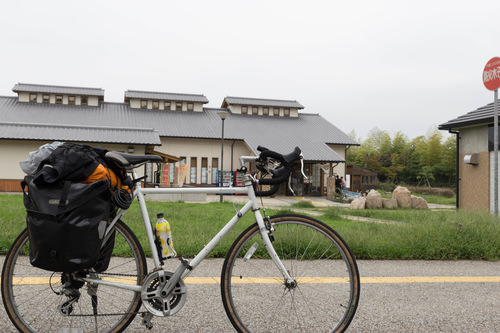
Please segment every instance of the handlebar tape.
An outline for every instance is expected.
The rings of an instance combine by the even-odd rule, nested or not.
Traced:
[[[259,179],[258,184],[261,185],[278,185],[286,181],[290,175],[291,169],[290,167],[283,166],[275,170],[271,170],[272,178],[267,178]]]
[[[288,154],[284,155],[281,154],[270,150],[264,147],[258,145],[257,150],[261,152],[259,156],[260,159],[263,160],[268,157],[270,157],[280,161],[285,164],[290,164],[297,160],[301,159],[301,150],[299,147],[295,147],[294,151]]]
[[[264,147],[260,146],[256,149],[262,152],[259,156],[259,160],[264,160],[268,158],[272,158],[277,160],[281,162],[282,166],[275,170],[271,170],[272,178],[264,179],[260,179],[258,182],[259,185],[278,185],[285,182],[288,178],[291,172],[291,166],[293,162],[301,158],[301,151],[299,147],[296,147],[293,152],[285,155],[272,151]],[[276,193],[280,186],[276,186],[276,190],[274,187],[269,191],[259,191],[268,195]],[[266,194],[270,192],[273,192],[270,194]]]

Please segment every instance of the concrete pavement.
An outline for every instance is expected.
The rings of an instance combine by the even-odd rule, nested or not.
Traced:
[[[361,290],[359,307],[348,332],[480,332],[499,332],[500,311],[498,311],[500,290],[500,262],[476,261],[401,261],[359,260],[358,265],[361,278]],[[218,280],[224,259],[210,259],[202,262],[193,272],[191,277],[201,277],[200,281],[211,281],[207,283],[189,283],[187,301],[183,309],[173,317],[163,318],[157,317],[153,319],[154,329],[148,331],[141,325],[139,315],[125,332],[171,333],[182,332],[219,333],[234,332],[222,305]],[[0,312],[0,332],[16,333],[2,306]],[[0,256],[0,263],[3,263],[4,256]],[[150,262],[147,267],[153,267]]]

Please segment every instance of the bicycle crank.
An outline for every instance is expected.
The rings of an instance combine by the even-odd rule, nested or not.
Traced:
[[[182,309],[186,301],[187,291],[186,287],[183,281],[179,280],[170,294],[167,294],[164,290],[164,288],[173,273],[168,271],[160,270],[148,274],[144,282],[141,293],[141,297],[143,304],[148,311],[154,315],[164,317],[173,315]]]

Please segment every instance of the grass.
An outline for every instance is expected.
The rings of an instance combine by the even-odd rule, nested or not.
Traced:
[[[318,218],[333,227],[345,240],[358,259],[420,259],[453,260],[464,259],[487,260],[498,260],[500,255],[500,223],[495,224],[488,212],[466,211],[438,211],[405,209],[387,210],[348,210],[335,208],[321,209],[324,214]],[[148,201],[148,212],[152,221],[156,221],[156,214],[162,212],[171,224],[174,243],[177,252],[187,257],[192,257],[200,251],[235,213],[232,203],[191,204],[179,202],[158,202]],[[25,213],[21,195],[0,195],[0,223],[1,227],[0,254],[5,254],[17,235],[25,228]],[[223,257],[236,237],[253,222],[252,214],[247,214],[210,254],[211,257]],[[146,253],[150,253],[138,206],[135,202],[127,213],[124,219],[138,237]],[[371,223],[348,220],[340,216],[347,214],[400,222],[396,224],[384,223]],[[287,210],[266,210],[267,216],[290,211],[294,208],[310,208],[308,207],[291,207]]]

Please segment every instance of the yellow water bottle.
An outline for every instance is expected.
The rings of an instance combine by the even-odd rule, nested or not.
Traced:
[[[170,225],[164,217],[164,213],[160,213],[156,215],[158,219],[156,225],[156,233],[159,239],[161,246],[161,256],[166,259],[167,258],[174,257],[177,255],[174,249]]]

